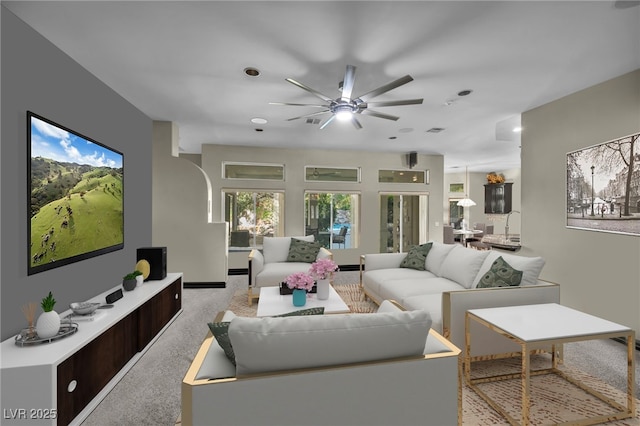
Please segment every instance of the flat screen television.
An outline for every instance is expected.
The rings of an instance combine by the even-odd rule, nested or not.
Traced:
[[[29,213],[28,228],[28,275],[76,262],[120,249],[124,247],[124,205],[123,154],[92,139],[36,114],[28,110],[27,115],[28,155],[28,209]]]

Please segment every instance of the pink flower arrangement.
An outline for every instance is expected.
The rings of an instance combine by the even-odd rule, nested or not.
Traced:
[[[333,273],[338,270],[338,266],[332,259],[328,258],[322,258],[317,260],[311,265],[310,269],[310,273],[314,278],[319,280],[326,279],[330,278]]]
[[[303,272],[299,272],[287,276],[285,281],[287,285],[290,289],[300,289],[308,291],[311,291],[315,282],[313,278],[307,273]]]

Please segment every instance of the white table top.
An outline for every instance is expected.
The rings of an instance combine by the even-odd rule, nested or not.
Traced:
[[[547,304],[528,305],[479,309],[474,309],[467,311],[525,342],[530,342],[589,336],[596,336],[600,334],[631,332],[629,327],[614,323],[555,303]]]
[[[332,286],[330,286],[330,292],[328,300],[318,300],[317,295],[312,293],[307,294],[307,299],[306,304],[302,307],[297,307],[292,304],[292,295],[280,295],[279,291],[279,287],[264,287],[260,288],[260,295],[257,312],[258,317],[277,315],[292,312],[298,310],[319,307],[325,307],[324,314],[341,313],[349,313],[350,309],[338,294]]]

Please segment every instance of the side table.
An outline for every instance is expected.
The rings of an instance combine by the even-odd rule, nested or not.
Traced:
[[[513,425],[530,425],[530,379],[532,375],[549,374],[557,374],[581,389],[609,405],[618,411],[604,415],[574,421],[570,423],[584,425],[632,417],[635,412],[634,381],[634,361],[635,331],[629,328],[555,303],[467,310],[465,321],[465,328],[464,374],[466,382],[476,393],[501,414]],[[606,397],[558,369],[558,360],[556,354],[556,346],[565,343],[588,340],[613,338],[620,337],[627,339],[627,351],[628,381],[626,407]],[[471,340],[470,325],[471,321],[477,322],[521,345],[522,367],[520,373],[507,374],[471,379]],[[521,378],[522,417],[520,423],[487,394],[478,388],[477,384],[493,381],[514,379]],[[552,345],[552,368],[531,371],[530,360],[530,352]]]

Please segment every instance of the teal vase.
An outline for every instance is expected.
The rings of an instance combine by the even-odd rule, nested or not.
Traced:
[[[294,306],[299,307],[304,306],[306,302],[306,291],[301,289],[293,289],[292,296],[293,304]]]

